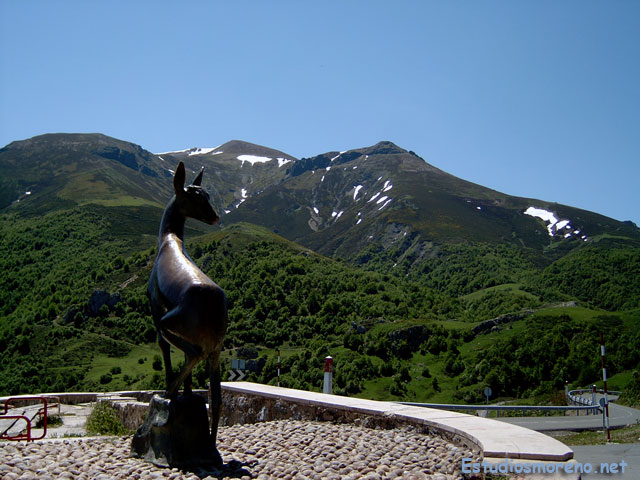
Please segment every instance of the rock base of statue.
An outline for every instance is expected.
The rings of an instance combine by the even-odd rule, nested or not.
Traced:
[[[198,395],[190,394],[171,400],[156,395],[151,399],[147,416],[143,424],[139,427],[132,440],[131,454],[135,457],[142,458],[159,466],[179,467],[183,468],[212,466],[217,467],[223,464],[209,431],[209,422],[205,400]]]

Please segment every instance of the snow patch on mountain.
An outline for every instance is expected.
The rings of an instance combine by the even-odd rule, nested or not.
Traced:
[[[154,153],[154,155],[159,155],[185,153],[190,151],[194,149],[192,148],[188,148],[186,149],[174,151],[169,151],[157,153]]]
[[[192,151],[189,152],[189,156],[197,155],[201,155],[208,154],[215,151],[219,147],[215,147],[211,148],[196,148]],[[216,155],[223,153],[222,151],[218,151],[213,154]]]
[[[339,158],[342,154],[346,153],[346,151],[342,151],[337,155],[330,159],[331,163],[332,162]]]
[[[377,209],[379,211],[385,208],[392,200],[392,199],[385,196],[386,197],[383,197],[375,203],[379,204],[384,200],[385,200],[381,207]]]
[[[374,200],[379,196],[381,195],[381,192],[378,192],[372,196],[368,201],[367,203],[368,203]]]
[[[580,230],[572,227],[568,219],[559,220],[553,212],[531,206],[525,210],[524,214],[541,219],[548,224],[547,228],[549,236],[553,237],[557,235],[561,235],[565,238],[580,234]],[[580,239],[587,241],[588,239],[586,235],[582,235]]]
[[[361,188],[362,190],[363,186],[364,185],[356,185],[355,188],[353,196],[354,202],[357,198],[357,196]]]
[[[221,146],[209,148],[193,147],[181,150],[162,152],[153,154],[158,156],[163,155],[186,153],[190,156],[197,155],[201,155],[208,154],[214,152],[214,155],[222,154],[222,151],[215,151]]]
[[[264,163],[268,162],[272,160],[272,158],[268,157],[259,156],[253,155],[240,155],[236,158],[241,161],[241,166],[243,166],[245,162],[249,162],[252,166],[256,163]]]

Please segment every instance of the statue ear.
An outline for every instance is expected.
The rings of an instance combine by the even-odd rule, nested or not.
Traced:
[[[174,186],[174,190],[176,194],[184,192],[185,176],[185,170],[183,162],[180,162],[176,169],[174,176],[173,182]]]
[[[204,170],[204,166],[202,166],[200,171],[196,178],[193,180],[192,185],[197,186],[201,186],[202,179]]]

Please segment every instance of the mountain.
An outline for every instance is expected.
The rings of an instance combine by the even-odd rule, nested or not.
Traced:
[[[640,230],[634,225],[568,206],[540,200],[510,196],[455,177],[429,164],[415,154],[388,142],[381,142],[375,146],[342,152],[331,152],[294,162],[287,168],[285,179],[249,196],[242,207],[229,213],[227,222],[244,221],[259,224],[324,254],[353,259],[373,245],[396,251],[396,261],[410,256],[419,261],[434,253],[434,246],[453,243],[468,242],[511,245],[539,252],[552,246],[560,251],[570,250],[603,235],[613,235],[637,243],[640,239]]]
[[[82,204],[92,203],[106,205],[150,206],[163,207],[170,192],[170,181],[171,175],[155,156],[137,145],[98,134],[49,134],[22,141],[13,142],[0,150],[0,164],[3,173],[0,179],[0,209],[7,209],[12,206],[14,210],[26,212],[42,212]]]
[[[566,257],[565,265],[580,265],[577,275],[597,283],[597,277],[583,271],[589,266],[581,258],[592,254],[590,249],[640,247],[640,229],[630,222],[622,222],[591,212],[542,200],[511,196],[455,177],[428,163],[416,154],[385,140],[373,146],[346,151],[332,151],[302,160],[281,151],[235,139],[215,148],[195,147],[183,150],[153,154],[138,145],[98,134],[50,134],[12,143],[0,150],[0,200],[0,212],[13,212],[23,215],[38,215],[76,206],[102,206],[116,229],[137,217],[139,231],[145,235],[145,244],[153,238],[164,207],[172,195],[171,178],[178,162],[183,161],[193,176],[203,165],[206,171],[203,182],[225,226],[240,222],[258,225],[325,256],[340,258],[360,267],[413,277],[453,295],[467,295],[479,289],[506,283],[520,283],[525,271],[534,273]],[[209,232],[212,228],[190,221],[187,226],[195,233]],[[476,267],[472,279],[465,280],[472,262]],[[457,275],[451,265],[459,265]]]
[[[612,372],[628,372],[640,363],[640,296],[640,231],[635,225],[565,205],[506,195],[448,174],[392,142],[298,159],[279,150],[235,140],[213,148],[197,148],[154,154],[135,144],[98,134],[50,134],[11,143],[0,150],[0,359],[0,394],[79,388],[158,388],[163,380],[153,366],[155,333],[144,290],[155,255],[158,227],[163,209],[173,194],[171,178],[178,161],[184,161],[191,176],[205,166],[203,184],[222,220],[216,227],[189,221],[186,234],[188,252],[201,268],[228,292],[230,323],[224,358],[258,354],[265,370],[250,373],[251,379],[272,383],[276,347],[283,349],[283,382],[299,388],[318,388],[321,379],[313,367],[327,353],[336,358],[338,391],[384,399],[481,401],[484,385],[504,395],[522,396],[563,386],[565,380],[592,384],[599,367],[590,353],[597,331],[606,328],[619,332],[610,345]],[[545,354],[547,345],[553,345],[554,355]]]
[[[234,140],[214,148],[192,148],[180,151],[160,153],[157,157],[172,169],[180,161],[184,161],[186,168],[196,172],[202,166],[206,166],[206,174],[203,180],[203,185],[211,195],[213,205],[217,208],[220,214],[230,213],[239,207],[247,198],[261,195],[265,189],[283,182],[286,177],[287,167],[297,161],[295,157],[279,151],[242,141]]]
[[[182,160],[194,176],[202,165],[207,169],[203,184],[209,191],[213,204],[227,224],[242,221],[264,226],[283,236],[324,254],[353,259],[373,245],[397,251],[398,260],[410,255],[419,260],[432,254],[435,245],[465,242],[511,245],[540,252],[550,247],[565,252],[604,235],[619,237],[634,242],[640,241],[640,231],[635,225],[572,207],[541,200],[510,196],[455,177],[431,165],[415,154],[388,142],[381,142],[374,146],[341,152],[334,151],[308,158],[299,159],[280,151],[242,141],[234,140],[214,148],[197,148],[154,154],[137,145],[97,134],[50,134],[12,143],[0,150],[0,165],[4,172],[0,180],[0,208],[21,211],[45,211],[66,206],[91,203],[109,206],[151,206],[162,209],[172,194],[170,179],[178,162]]]

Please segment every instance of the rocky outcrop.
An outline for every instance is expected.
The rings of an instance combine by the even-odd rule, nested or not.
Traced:
[[[131,152],[122,150],[114,146],[103,146],[94,151],[95,154],[108,159],[115,160],[129,168],[136,170],[138,169],[138,164],[136,160],[136,155]]]
[[[535,310],[527,310],[522,312],[516,313],[511,313],[502,315],[490,320],[485,321],[479,324],[472,329],[472,331],[475,335],[489,332],[497,326],[513,322],[527,317],[533,314]]]
[[[111,294],[106,291],[102,290],[94,290],[94,291],[88,301],[87,310],[87,314],[91,316],[97,316],[102,306],[107,305],[108,309],[113,309],[122,299],[119,293]]]

